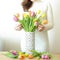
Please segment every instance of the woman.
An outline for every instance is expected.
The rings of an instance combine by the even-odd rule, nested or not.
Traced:
[[[47,15],[44,19],[48,20],[48,24],[42,26],[46,28],[44,30],[41,26],[41,30],[40,31],[42,32],[36,31],[35,38],[35,50],[42,52],[44,51],[48,51],[49,47],[48,32],[47,34],[48,30],[49,30],[53,28],[53,21],[52,10],[49,2],[45,0],[23,0],[22,5],[24,12],[30,11],[34,11],[35,12],[39,10],[41,10],[43,12],[47,14]]]

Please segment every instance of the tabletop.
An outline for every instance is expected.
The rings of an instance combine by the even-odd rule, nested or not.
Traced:
[[[21,60],[19,59],[13,59],[8,57],[3,54],[7,52],[2,53],[4,52],[0,52],[0,60]],[[54,57],[52,57],[54,58],[49,60],[60,60],[60,54],[53,54]],[[24,60],[38,60],[34,58],[35,59],[29,59],[25,58]],[[42,60],[47,60],[45,59],[39,59]]]

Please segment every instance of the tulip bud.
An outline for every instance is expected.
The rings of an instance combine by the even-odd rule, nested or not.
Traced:
[[[35,12],[31,12],[31,15],[32,17],[35,16]]]
[[[18,18],[20,17],[20,16],[18,12],[15,16]]]
[[[47,55],[45,55],[45,59],[49,59],[49,56]]]
[[[47,15],[44,13],[40,16],[43,18]]]
[[[34,23],[34,26],[38,27],[36,26],[38,26],[38,22],[36,20]]]
[[[15,55],[18,53],[16,51],[12,51],[12,54]]]
[[[44,59],[45,59],[45,55],[42,55],[41,58]]]
[[[19,20],[15,15],[13,18],[16,23],[18,20]]]
[[[39,10],[38,9],[37,14],[40,14],[42,12]]]
[[[23,14],[24,18],[25,18],[29,15],[26,13]]]
[[[42,23],[43,24],[47,24],[49,22],[47,20],[43,20]]]

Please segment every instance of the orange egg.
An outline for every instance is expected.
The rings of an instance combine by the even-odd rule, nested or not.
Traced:
[[[47,20],[43,20],[42,23],[43,24],[47,24],[49,22]]]

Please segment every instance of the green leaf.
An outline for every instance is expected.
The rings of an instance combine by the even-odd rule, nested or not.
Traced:
[[[40,58],[41,54],[41,53],[34,50],[31,50],[32,54],[34,57],[38,57],[39,56]]]
[[[11,58],[18,58],[18,55],[13,55],[13,54],[9,52],[4,55]]]

